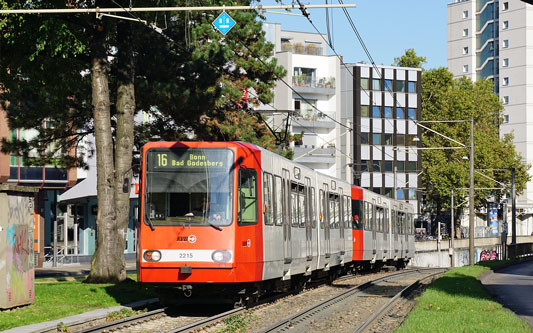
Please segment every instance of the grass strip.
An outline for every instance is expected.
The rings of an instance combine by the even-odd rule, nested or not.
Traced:
[[[436,280],[427,288],[419,299],[416,305],[404,322],[395,332],[524,332],[531,332],[528,324],[511,312],[503,308],[501,304],[493,300],[486,292],[482,285],[477,279],[480,274],[492,268],[508,263],[500,261],[495,261],[473,266],[466,266],[452,269]]]
[[[21,307],[6,311],[0,312],[0,331],[16,327],[58,319],[101,308],[127,304],[135,301],[157,297],[155,292],[142,287],[133,280],[136,278],[135,274],[130,274],[128,279],[118,284],[89,284],[82,281],[54,281],[49,278],[43,281],[36,279],[35,288],[35,301],[32,305]]]

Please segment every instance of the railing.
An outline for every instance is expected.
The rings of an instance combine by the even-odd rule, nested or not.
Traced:
[[[508,258],[520,258],[524,257],[533,256],[533,243],[521,243],[517,244],[514,244],[508,245],[507,249],[508,253]]]
[[[314,78],[310,76],[305,76],[297,75],[292,77],[293,85],[294,86],[308,87],[317,88],[335,88],[335,79],[333,78]]]
[[[323,48],[315,45],[316,44],[309,44],[304,46],[304,45],[299,44],[283,43],[281,47],[282,52],[283,51],[290,52],[298,54],[317,55],[322,55],[323,53]]]

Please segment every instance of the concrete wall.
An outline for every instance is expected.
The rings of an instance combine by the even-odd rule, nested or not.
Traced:
[[[446,240],[441,241],[440,252],[438,250],[438,245],[436,240],[430,241],[415,242],[415,257],[411,260],[410,265],[416,267],[451,267],[452,258],[456,267],[469,265],[469,239],[455,239],[452,252],[451,250],[450,241]],[[475,262],[486,260],[502,259],[503,251],[500,237],[493,237],[491,238],[479,238],[475,239]],[[517,236],[517,243],[529,243],[533,242],[533,236]],[[508,237],[508,245],[512,239]],[[451,254],[453,252],[453,259]]]
[[[0,185],[0,240],[0,286],[0,308],[9,308],[34,303],[34,255],[33,244],[34,222],[34,193],[38,191],[38,188],[21,187],[9,185]]]

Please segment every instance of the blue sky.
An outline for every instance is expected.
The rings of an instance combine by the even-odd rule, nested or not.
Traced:
[[[426,69],[446,66],[447,48],[447,25],[446,21],[447,5],[451,0],[343,0],[344,3],[356,4],[356,8],[347,9],[357,29],[376,64],[391,65],[396,57],[402,55],[407,48],[414,48],[417,54],[427,58]],[[351,28],[341,8],[333,10],[333,34],[333,44],[338,53],[343,56],[345,62],[369,61],[355,34]],[[268,23],[282,23],[282,30],[317,32],[306,18],[275,14],[266,14]],[[325,14],[325,9],[309,10],[311,19],[321,33],[326,33]],[[263,5],[276,4],[274,0],[262,0]],[[303,3],[322,4],[326,1],[304,1]],[[291,0],[283,0],[283,4],[291,4]],[[330,49],[327,54],[334,54]],[[334,0],[328,3],[339,3]]]

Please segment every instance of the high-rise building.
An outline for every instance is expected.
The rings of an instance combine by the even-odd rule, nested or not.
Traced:
[[[340,124],[340,61],[338,57],[325,55],[327,46],[322,35],[314,33],[298,32],[281,30],[281,25],[274,23],[266,23],[262,25],[266,33],[266,39],[275,45],[274,57],[278,59],[278,64],[284,67],[287,71],[287,75],[281,80],[277,82],[274,91],[274,101],[269,105],[263,105],[258,109],[265,114],[270,115],[268,119],[274,129],[282,134],[288,127],[288,132],[294,135],[303,136],[294,142],[294,160],[328,175],[340,177],[339,160],[342,153],[339,148],[340,143],[338,133],[342,130]],[[286,122],[288,115],[289,123]]]
[[[465,76],[475,80],[488,78],[494,82],[494,90],[499,96],[504,106],[504,122],[500,126],[500,134],[504,135],[510,133],[514,134],[514,144],[526,163],[533,164],[533,96],[533,6],[520,1],[472,0],[456,0],[447,7],[448,33],[448,68],[456,78]],[[517,210],[520,216],[517,223],[517,234],[531,234],[533,230],[533,182],[529,182],[523,195],[517,197]]]
[[[353,129],[351,136],[341,139],[341,151],[351,151],[352,160],[344,155],[340,163],[344,166],[342,177],[349,179],[356,184],[380,194],[411,202],[415,207],[415,211],[419,212],[418,202],[423,193],[418,192],[418,177],[421,167],[421,161],[417,148],[419,144],[419,129],[415,122],[421,117],[421,69],[386,66],[375,66],[364,63],[355,63],[341,67],[342,87],[342,111],[341,122],[350,125]]]

